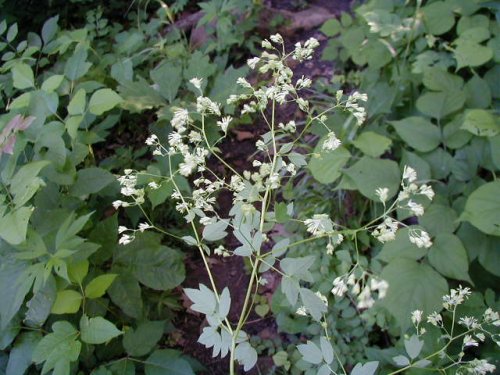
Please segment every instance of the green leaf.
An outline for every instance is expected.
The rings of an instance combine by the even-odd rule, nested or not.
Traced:
[[[27,332],[19,336],[10,352],[6,372],[9,375],[24,375],[26,371],[31,364],[34,351],[42,337],[40,333],[36,332]]]
[[[213,315],[216,311],[217,304],[217,300],[215,295],[213,291],[212,291],[203,284],[199,284],[199,289],[184,288],[184,292],[193,303],[190,307],[191,310],[199,312],[209,316]]]
[[[319,158],[313,157],[310,161],[308,166],[314,178],[319,182],[323,184],[328,184],[333,182],[341,176],[342,169],[349,160],[351,155],[347,149],[342,146],[338,147],[335,151],[327,152],[321,150],[324,139],[321,139],[318,144],[314,152],[320,155]]]
[[[14,202],[17,207],[20,207],[30,200],[40,187],[45,186],[44,182],[41,178],[37,177],[41,170],[51,163],[48,161],[34,161],[36,162],[31,162],[21,167],[11,180],[10,189],[14,197]]]
[[[78,284],[82,284],[83,280],[88,273],[89,265],[89,261],[86,259],[76,262],[74,262],[68,265],[68,275],[71,281],[76,283]]]
[[[27,228],[30,217],[33,211],[33,207],[22,207],[18,209],[9,213],[1,218],[0,219],[0,237],[10,244],[15,245],[20,244],[25,241],[27,232]]]
[[[89,112],[96,115],[101,115],[106,112],[112,109],[124,100],[115,91],[105,88],[107,89],[100,89],[94,92],[91,97],[89,103]]]
[[[29,88],[34,87],[34,75],[32,70],[30,66],[24,63],[18,63],[12,68],[13,82],[13,86],[18,89],[25,89]]]
[[[55,302],[52,306],[51,313],[56,314],[72,314],[76,313],[79,309],[83,298],[81,294],[73,290],[64,290],[57,293]]]
[[[368,362],[363,365],[363,364],[359,363],[353,368],[350,375],[374,375],[378,367],[379,362],[377,361],[371,361],[373,362]]]
[[[429,251],[428,257],[431,265],[445,277],[471,282],[468,272],[468,267],[469,263],[466,250],[459,238],[452,234],[448,233],[439,233],[433,241],[433,244]]]
[[[408,233],[411,228],[404,228],[400,229],[396,232],[396,236],[394,240],[385,243],[382,249],[376,258],[381,260],[385,262],[390,262],[398,258],[405,258],[409,259],[418,260],[425,256],[428,250],[425,248],[419,248],[414,244],[409,241]]]
[[[322,355],[324,360],[327,364],[331,364],[333,362],[334,358],[334,351],[332,346],[330,342],[326,337],[322,336],[320,338],[320,344]]]
[[[444,92],[461,90],[463,86],[463,79],[456,75],[450,73],[440,67],[434,66],[425,68],[422,82],[424,86],[431,90],[436,91],[442,91]]]
[[[46,44],[52,40],[56,34],[58,30],[58,26],[59,14],[48,19],[43,25],[41,34],[44,44]]]
[[[459,219],[462,221],[468,221],[477,228],[483,232],[491,235],[500,236],[500,215],[498,214],[500,211],[500,181],[494,181],[484,184],[472,192],[468,198],[463,212]]]
[[[147,358],[145,368],[145,375],[196,375],[190,365],[185,359],[181,357],[181,352],[170,349],[164,349],[162,350],[157,350],[154,352]]]
[[[390,124],[393,125],[398,134],[408,145],[421,152],[429,152],[436,148],[441,143],[441,136],[439,128],[427,120],[422,117],[410,117],[397,121],[391,121]]]
[[[490,60],[493,56],[493,50],[489,47],[484,46],[470,40],[466,40],[456,39],[457,46],[454,51],[454,55],[457,62],[457,70],[458,70],[464,67],[475,67],[480,66],[484,64]]]
[[[3,351],[10,346],[15,339],[19,333],[21,328],[21,320],[19,316],[15,316],[4,328],[0,329],[0,350]]]
[[[174,65],[169,62],[161,65],[153,70],[150,71],[150,76],[154,83],[158,85],[160,94],[167,100],[171,103],[175,98],[182,81],[182,66],[178,65]]]
[[[42,90],[49,93],[54,91],[58,89],[62,83],[64,79],[64,75],[52,75],[46,79],[43,83],[41,87]]]
[[[424,343],[424,341],[419,339],[420,338],[416,335],[412,335],[409,339],[405,339],[404,341],[405,349],[410,358],[413,359],[417,358],[421,351],[423,347]]]
[[[81,348],[81,343],[76,340],[78,336],[78,332],[68,321],[58,321],[52,325],[53,332],[43,337],[36,347],[33,354],[33,361],[37,364],[44,363],[41,373],[42,375],[53,369],[53,375],[62,375],[70,373],[70,363],[77,361]]]
[[[296,345],[298,350],[302,356],[304,361],[314,364],[319,364],[323,362],[323,355],[321,350],[316,344],[311,341],[307,341],[307,343],[305,344]]]
[[[26,325],[33,327],[42,327],[50,314],[52,306],[56,299],[56,292],[57,294],[56,283],[54,278],[51,274],[46,281],[44,286],[34,293],[33,297],[27,302],[28,311],[26,313],[24,321]]]
[[[220,240],[227,236],[227,232],[224,230],[228,227],[228,222],[226,221],[221,220],[214,223],[208,225],[204,227],[203,232],[203,239],[210,242]]]
[[[375,192],[377,188],[386,187],[389,189],[388,198],[392,198],[398,191],[400,182],[400,172],[397,163],[391,160],[381,159],[376,159],[365,156],[344,172],[349,177],[352,179],[360,193],[372,200],[377,201],[379,200]]]
[[[321,26],[320,31],[324,34],[329,37],[332,37],[340,33],[342,27],[340,23],[337,19],[333,18],[328,20]]]
[[[126,358],[119,361],[113,363],[109,366],[108,367],[110,371],[111,369],[112,375],[134,375],[136,374],[135,367],[135,363],[131,360]]]
[[[71,195],[76,196],[82,196],[97,193],[115,181],[116,181],[115,177],[109,172],[101,168],[95,167],[88,167],[90,168],[80,169],[77,173],[77,178],[75,182],[70,191]]]
[[[17,314],[23,303],[26,295],[31,289],[33,280],[25,277],[25,273],[29,264],[14,259],[1,256],[0,259],[0,285],[8,285],[9,287],[0,288],[0,301],[3,301],[0,305],[0,331],[6,328],[16,314]]]
[[[430,34],[437,35],[441,35],[445,33],[451,29],[454,25],[455,21],[452,8],[449,7],[449,5],[442,1],[437,1],[423,7],[422,10],[424,18],[424,24],[427,30]]]
[[[7,32],[6,38],[9,43],[13,41],[16,37],[18,33],[18,27],[17,23],[13,23],[9,28]]]
[[[133,318],[138,319],[140,318],[142,314],[143,304],[141,296],[141,289],[137,280],[131,275],[127,273],[120,273],[120,274],[111,285],[108,290],[108,294],[114,304],[118,306],[124,313]]]
[[[89,344],[102,344],[107,342],[114,338],[123,334],[123,332],[117,329],[115,325],[111,322],[101,317],[90,318],[85,315],[83,315],[80,321],[80,325],[81,337],[82,341]]]
[[[159,205],[163,203],[169,198],[173,191],[174,187],[172,181],[162,181],[160,185],[157,189],[148,190],[147,195],[152,205],[153,209]]]
[[[424,215],[419,219],[419,223],[425,228],[427,232],[433,236],[437,235],[440,233],[452,233],[458,228],[457,215],[456,213],[451,207],[440,204],[434,203],[425,209]]]
[[[321,319],[323,314],[327,312],[327,307],[320,297],[310,290],[306,288],[300,288],[299,292],[303,304],[314,319],[319,322]]]
[[[489,138],[491,156],[493,163],[497,169],[500,169],[500,134]]]
[[[258,356],[257,351],[247,342],[242,342],[236,346],[235,353],[235,358],[239,363],[243,365],[244,371],[248,371],[254,367],[257,362]]]
[[[98,298],[104,295],[106,291],[110,286],[113,282],[117,276],[117,274],[104,274],[106,275],[101,275],[95,278],[91,281],[89,283],[85,288],[85,296],[91,299]]]
[[[494,116],[491,112],[481,109],[466,110],[461,130],[462,129],[466,130],[475,135],[480,136],[493,137],[500,133],[500,124],[498,120]]]
[[[88,53],[86,47],[79,45],[75,50],[73,54],[66,62],[64,72],[65,75],[69,80],[74,81],[84,76],[88,71],[92,64],[86,61]]]
[[[417,109],[424,114],[437,119],[441,119],[450,114],[462,108],[465,102],[465,95],[463,91],[454,90],[456,91],[438,92],[429,92],[425,93],[418,98],[416,104]]]
[[[448,292],[448,285],[445,279],[441,276],[429,266],[406,258],[396,258],[387,265],[382,271],[380,277],[388,283],[389,287],[385,298],[381,300],[381,304],[395,317],[403,332],[410,326],[410,315],[415,309],[423,310],[424,316],[434,311],[440,311],[442,307],[442,296]]]
[[[123,345],[128,354],[135,357],[141,357],[149,353],[155,346],[161,338],[163,336],[165,323],[164,321],[146,321],[139,324],[135,330],[131,328],[125,334],[123,338]]]
[[[86,91],[82,88],[81,88],[74,94],[71,100],[68,105],[67,110],[69,115],[83,115],[85,111],[86,97]]]
[[[389,149],[392,143],[391,139],[384,136],[371,131],[365,131],[355,138],[356,139],[352,142],[355,147],[362,151],[365,155],[373,157],[378,157],[384,153],[385,151]]]
[[[55,240],[55,245],[57,249],[65,248],[65,250],[70,249],[83,243],[83,239],[76,236],[83,228],[88,221],[93,212],[86,215],[83,215],[75,219],[76,214],[72,211],[60,226],[57,232]]]
[[[476,75],[474,75],[466,84],[465,88],[466,90],[466,103],[467,107],[472,108],[479,108],[484,109],[489,107],[491,103],[492,99],[491,91],[488,84],[486,80],[483,79]]]

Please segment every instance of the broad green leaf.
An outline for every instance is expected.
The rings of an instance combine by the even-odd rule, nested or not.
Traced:
[[[164,334],[165,321],[146,321],[139,324],[136,329],[130,328],[125,334],[123,338],[123,346],[129,355],[135,357],[141,357],[149,353],[155,346]]]
[[[140,286],[137,280],[130,274],[121,272],[120,274],[111,285],[108,290],[108,294],[114,304],[118,306],[124,313],[133,318],[138,319],[141,317],[142,313],[143,305]]]
[[[220,240],[227,236],[227,232],[225,230],[227,227],[229,223],[227,221],[221,220],[214,223],[208,225],[204,227],[203,232],[203,239],[210,242]]]
[[[476,75],[475,75],[465,84],[466,94],[466,103],[467,107],[472,108],[477,108],[484,109],[489,107],[491,103],[492,99],[491,95],[491,91],[486,80],[483,79]]]
[[[458,225],[457,219],[458,217],[455,211],[450,207],[442,204],[434,203],[425,209],[424,215],[419,219],[419,223],[425,228],[427,232],[433,236],[437,235],[441,233],[453,233],[457,229]]]
[[[429,251],[428,257],[431,265],[445,277],[471,282],[468,272],[468,267],[469,263],[466,250],[459,238],[452,234],[448,233],[439,233],[433,241],[433,244]]]
[[[445,33],[451,29],[454,25],[455,21],[452,8],[447,4],[443,1],[437,1],[423,7],[422,10],[424,18],[423,20],[426,28],[429,33],[435,35],[440,35]]]
[[[428,92],[423,94],[417,99],[416,106],[418,110],[424,114],[437,119],[441,119],[454,112],[462,108],[465,102],[465,95],[463,91],[454,90],[456,91],[436,92]]]
[[[145,375],[196,375],[190,365],[185,359],[181,357],[181,352],[170,349],[164,349],[162,350],[157,350],[154,352],[147,358],[145,368]]]
[[[163,203],[169,198],[173,191],[174,187],[172,181],[162,181],[160,185],[157,189],[149,190],[147,191],[147,195],[152,205],[153,209],[159,205]]]
[[[32,361],[38,364],[44,363],[41,373],[42,375],[53,369],[53,374],[61,375],[70,373],[70,363],[77,361],[81,348],[81,342],[77,340],[78,332],[68,321],[58,321],[51,326],[53,332],[43,337],[34,350]]]
[[[409,241],[408,233],[410,228],[402,228],[397,231],[395,239],[391,241],[386,242],[380,252],[376,257],[376,258],[388,263],[398,258],[405,258],[409,259],[418,260],[425,256],[428,250],[425,248],[419,248],[414,244]]]
[[[443,144],[445,144],[447,148],[456,149],[461,148],[467,144],[473,136],[471,133],[465,130],[461,129],[463,122],[463,113],[460,113],[451,121],[446,124],[443,129]]]
[[[417,358],[421,351],[423,347],[424,343],[424,341],[419,339],[420,338],[416,335],[412,335],[409,339],[405,339],[404,342],[405,349],[410,358],[413,359]]]
[[[92,64],[86,61],[88,53],[86,46],[79,45],[75,50],[73,54],[66,62],[64,72],[65,75],[69,80],[74,81],[84,76],[88,71]]]
[[[70,191],[73,196],[82,196],[97,193],[115,181],[116,181],[115,177],[109,172],[101,168],[95,167],[88,167],[90,168],[80,169],[77,173],[77,178],[75,182]]]
[[[216,72],[216,65],[211,63],[208,55],[204,55],[201,51],[198,50],[191,54],[187,67],[183,72],[185,80],[189,80],[193,78],[206,78],[207,78]],[[202,84],[202,88],[206,87],[207,81],[208,80],[204,79]]]
[[[34,161],[36,162],[31,162],[21,167],[11,180],[10,189],[14,197],[14,202],[18,208],[20,207],[30,200],[40,187],[44,186],[45,184],[41,178],[37,177],[41,170],[51,163],[48,161]]]
[[[454,55],[457,62],[457,70],[458,70],[464,67],[475,67],[480,66],[484,64],[490,60],[493,56],[493,50],[489,47],[484,46],[473,41],[457,39],[457,45],[454,51]]]
[[[30,66],[24,63],[18,63],[12,68],[13,82],[13,86],[18,89],[25,89],[34,87],[34,75],[32,70]]]
[[[497,169],[500,169],[500,134],[489,138],[491,156],[493,163]]]
[[[373,375],[375,374],[378,367],[379,362],[377,361],[371,361],[373,362],[368,362],[363,365],[363,364],[359,363],[353,368],[350,375]]]
[[[0,219],[0,237],[10,244],[15,245],[21,244],[26,238],[28,223],[31,215],[33,211],[33,207],[22,207],[18,209],[9,213],[1,218]]]
[[[72,263],[68,265],[68,277],[69,275],[71,281],[76,283],[81,285],[85,277],[88,273],[89,265],[89,261],[86,259],[80,261]]]
[[[13,23],[9,28],[7,32],[6,39],[9,43],[13,41],[16,37],[18,33],[18,27],[17,23]]]
[[[62,83],[64,79],[64,75],[52,75],[46,79],[42,84],[41,89],[49,93],[54,91],[58,89]]]
[[[93,212],[86,215],[83,215],[77,218],[75,212],[71,212],[60,226],[56,234],[55,243],[56,249],[66,248],[70,249],[83,243],[83,239],[76,236],[84,227],[90,218]]]
[[[124,100],[114,91],[110,89],[99,89],[93,93],[90,99],[89,104],[89,112],[96,115],[101,115],[106,112],[112,109]]]
[[[466,110],[461,130],[462,129],[466,130],[475,135],[480,136],[493,137],[500,132],[500,123],[498,119],[490,112],[486,110],[479,109]]]
[[[424,86],[431,90],[436,91],[442,91],[444,92],[461,90],[463,86],[463,79],[456,75],[450,73],[443,69],[439,67],[434,66],[425,68],[422,82]]]
[[[365,155],[373,157],[378,157],[384,153],[385,151],[389,149],[392,143],[391,139],[384,136],[371,131],[365,131],[355,138],[353,145],[364,153]]]
[[[229,288],[225,287],[222,292],[220,296],[219,301],[218,314],[221,319],[225,319],[229,313],[231,305],[231,300]]]
[[[123,334],[123,332],[117,329],[115,325],[111,322],[101,317],[90,318],[85,315],[83,315],[80,321],[81,340],[86,343],[91,344],[101,344],[105,343],[118,336]]]
[[[13,318],[18,312],[22,305],[27,294],[31,289],[33,280],[28,279],[24,276],[29,264],[10,258],[6,258],[2,256],[0,259],[0,285],[8,285],[9,287],[0,288],[0,301],[3,301],[0,305],[0,331],[6,328]]]
[[[51,274],[47,279],[44,286],[34,293],[33,297],[25,304],[28,308],[24,321],[26,325],[33,327],[42,327],[50,314],[52,306],[55,302],[57,293],[56,284],[54,277]]]
[[[424,316],[434,311],[440,311],[442,307],[442,296],[448,292],[448,285],[445,279],[441,276],[428,265],[405,258],[396,258],[387,265],[382,271],[380,277],[388,283],[389,286],[386,297],[379,302],[395,317],[403,332],[410,326],[410,315],[415,309],[423,310]]]
[[[296,345],[298,350],[302,356],[304,361],[314,364],[319,364],[323,362],[323,355],[321,350],[316,344],[311,341],[307,341],[307,343],[305,344]]]
[[[112,373],[112,375],[134,375],[136,374],[135,365],[134,361],[126,358],[119,361],[116,361],[113,363],[108,367],[109,369]]]
[[[491,235],[500,236],[500,215],[498,214],[500,211],[500,181],[492,181],[481,186],[470,194],[467,200],[464,211],[459,219],[462,221],[468,221],[477,228],[483,232]]]
[[[56,34],[58,30],[58,26],[59,14],[48,19],[43,25],[41,34],[44,44],[46,44],[52,40]]]
[[[429,152],[436,148],[441,143],[441,136],[439,128],[427,120],[422,117],[410,117],[397,121],[391,121],[390,123],[395,129],[398,134],[408,145],[421,152]]]
[[[57,293],[55,302],[52,306],[51,313],[54,314],[72,314],[76,313],[79,309],[83,298],[81,294],[73,290],[64,290]]]
[[[89,282],[85,288],[85,296],[91,299],[98,298],[104,295],[106,291],[110,286],[113,282],[117,276],[117,274],[107,274],[98,276]]]
[[[9,359],[6,370],[6,375],[24,375],[29,366],[32,364],[32,357],[35,349],[42,337],[40,333],[36,332],[26,332],[19,336],[9,354]]]
[[[328,20],[321,26],[320,31],[324,34],[329,37],[332,37],[336,35],[341,31],[342,27],[340,23],[337,19],[333,18]]]
[[[331,364],[333,362],[334,358],[334,351],[332,346],[330,342],[326,337],[322,336],[320,338],[320,346],[322,354],[324,360],[327,364]]]
[[[391,160],[383,159],[376,159],[364,156],[351,167],[344,172],[349,177],[352,179],[360,193],[366,197],[375,201],[379,200],[375,192],[377,188],[386,187],[389,189],[388,198],[392,198],[398,191],[400,182],[400,171],[397,163]]]
[[[74,140],[77,138],[78,134],[79,125],[83,122],[84,116],[79,115],[81,116],[71,116],[67,118],[65,122],[65,126],[66,130],[70,137]]]
[[[20,331],[21,327],[21,320],[19,316],[15,316],[6,326],[6,327],[0,330],[0,350],[3,351],[9,347],[18,335]]]
[[[77,91],[73,96],[71,100],[68,105],[67,110],[69,115],[80,115],[84,114],[85,110],[86,98],[86,91],[82,88]]]
[[[330,152],[323,151],[321,150],[324,139],[321,139],[315,149],[315,153],[319,154],[319,157],[313,157],[311,158],[308,166],[314,178],[319,182],[323,184],[328,184],[333,182],[341,176],[342,169],[350,159],[351,155],[345,147],[341,146],[335,150]]]
[[[182,80],[182,66],[172,64],[171,62],[167,62],[154,69],[150,71],[150,76],[154,83],[158,85],[160,94],[167,100],[171,102],[175,99],[178,90],[181,84]]]
[[[495,276],[500,276],[500,253],[498,250],[500,247],[500,237],[487,235],[477,229],[467,222],[461,225],[457,234],[467,250],[469,260],[472,262],[473,260],[477,259],[483,268]]]
[[[410,363],[410,362],[409,358],[403,355],[399,355],[392,358],[392,359],[397,366],[402,367],[408,366]]]
[[[258,357],[257,352],[248,342],[242,342],[236,346],[235,353],[235,358],[239,363],[243,365],[244,371],[248,371],[254,367],[257,362]]]

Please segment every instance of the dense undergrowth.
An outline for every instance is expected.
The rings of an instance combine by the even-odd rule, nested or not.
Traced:
[[[321,52],[314,55],[317,40],[291,36],[302,43],[292,46],[270,27],[262,44],[258,14],[264,5],[245,0],[193,2],[112,2],[101,9],[95,1],[40,2],[53,17],[47,19],[37,8],[23,10],[4,0],[5,18],[0,24],[0,350],[0,374],[154,374],[235,373],[298,374],[493,373],[498,364],[498,283],[500,276],[500,187],[497,177],[500,167],[499,80],[500,38],[498,6],[492,2],[463,0],[421,1],[372,0],[323,24],[320,30]],[[232,164],[225,142],[251,130],[253,147],[243,168]],[[334,62],[335,74],[312,82],[307,76],[293,76],[293,70],[304,61],[321,60]],[[246,276],[244,288],[217,284],[211,267],[233,261]],[[197,349],[179,338],[179,325],[187,313],[206,318]],[[185,259],[201,258],[210,278],[190,282]],[[195,355],[203,349],[230,360],[222,373],[205,360],[212,355]],[[179,25],[184,16],[201,9],[197,33]],[[264,337],[245,325],[250,320],[264,320],[273,333]]]

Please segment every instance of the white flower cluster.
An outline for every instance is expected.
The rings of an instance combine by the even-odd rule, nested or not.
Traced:
[[[434,191],[429,185],[425,184],[417,185],[417,174],[415,170],[408,166],[404,166],[401,184],[401,189],[394,204],[388,210],[384,215],[385,217],[383,222],[376,226],[372,233],[373,236],[383,243],[394,240],[399,226],[404,226],[404,224],[388,216],[389,211],[399,208],[409,210],[414,216],[422,216],[424,212],[424,206],[413,199],[418,196],[423,196],[430,200],[434,198]],[[428,248],[432,246],[432,242],[428,233],[421,229],[413,228],[409,228],[409,241],[420,248]],[[386,187],[378,187],[375,192],[381,202],[385,208],[389,193],[389,189]]]
[[[139,224],[138,229],[131,229],[124,226],[119,226],[118,231],[118,233],[122,235],[121,236],[118,242],[118,243],[122,245],[126,245],[132,242],[135,238],[136,232],[141,232],[141,233],[147,230],[148,229],[153,228],[153,226],[147,223],[144,222]]]
[[[388,286],[387,282],[376,277],[368,275],[365,271],[361,275],[357,280],[353,272],[348,275],[340,276],[335,278],[333,282],[333,288],[331,293],[339,297],[343,297],[348,291],[354,296],[356,296],[357,309],[367,309],[373,306],[375,302],[375,298],[381,299],[385,297],[387,292]],[[378,294],[375,296],[374,291]]]
[[[360,102],[367,102],[368,98],[366,94],[355,91],[347,97],[347,99],[345,102],[345,109],[352,114],[355,118],[358,126],[362,125],[366,119],[367,115],[366,110],[363,106],[360,105]],[[342,90],[338,90],[336,94],[336,98],[338,103],[340,103],[342,98],[344,94]]]

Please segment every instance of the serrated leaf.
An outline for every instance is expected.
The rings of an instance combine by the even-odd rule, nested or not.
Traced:
[[[95,278],[89,282],[85,288],[85,296],[91,299],[98,298],[104,295],[117,276],[117,274],[104,274],[106,275],[101,275]]]
[[[107,342],[114,338],[123,334],[123,332],[117,329],[115,325],[111,322],[101,317],[90,318],[85,315],[84,314],[80,320],[80,326],[81,338],[83,342],[90,344],[102,344]]]
[[[171,102],[175,99],[178,90],[182,82],[182,66],[172,64],[171,62],[167,62],[154,69],[150,71],[150,76],[153,81],[158,85],[160,94],[167,100]]]
[[[77,361],[81,348],[81,343],[77,340],[78,332],[68,321],[58,321],[51,326],[53,332],[43,337],[37,345],[33,354],[33,362],[39,364],[44,363],[41,374],[45,374],[54,368],[54,373],[63,374],[65,369],[69,374],[69,367],[71,362]]]
[[[106,89],[100,89],[94,92],[91,97],[89,101],[89,112],[96,115],[101,115],[106,112],[112,109],[123,101],[122,97],[114,91],[110,89],[104,88]]]
[[[206,315],[213,315],[216,310],[217,305],[217,301],[215,296],[213,292],[203,284],[199,284],[199,289],[185,288],[184,291],[188,297],[193,303],[190,308],[194,311],[200,312]]]

